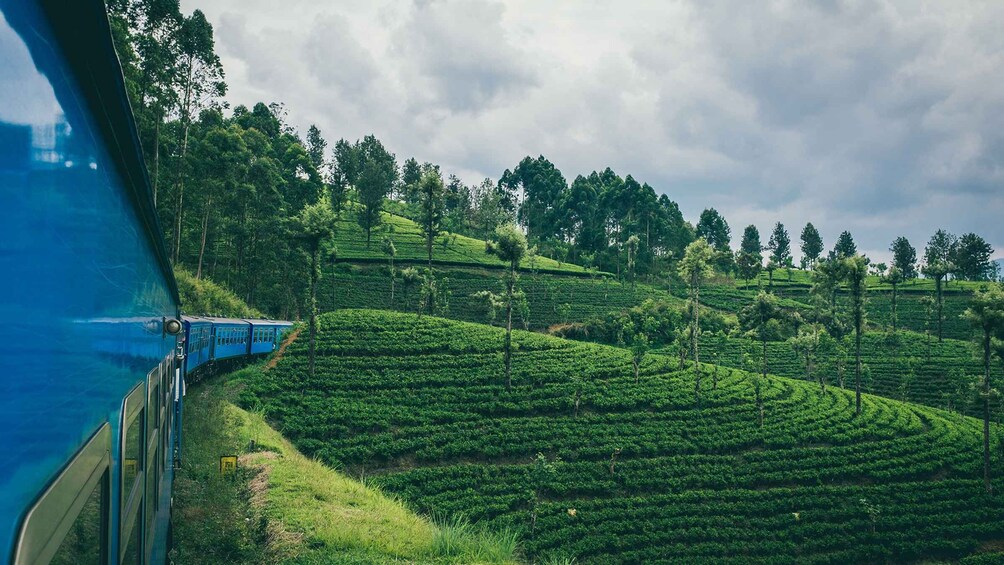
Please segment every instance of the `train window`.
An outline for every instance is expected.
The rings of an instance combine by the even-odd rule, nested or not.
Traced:
[[[41,496],[25,517],[19,536],[13,563],[101,563],[105,561],[108,544],[108,504],[111,439],[111,428],[106,422],[91,437]]]
[[[147,547],[150,547],[156,527],[156,521],[155,519],[159,503],[159,493],[160,469],[158,464],[159,460],[159,443],[152,444],[153,449],[149,458],[150,464],[147,469],[147,476],[145,514],[146,533]]]
[[[128,541],[123,544],[123,551],[120,563],[124,565],[140,565],[141,561],[140,556],[140,550],[139,541],[140,529],[139,524],[141,517],[138,513],[130,522],[128,529],[129,533]]]
[[[145,405],[146,395],[144,384],[140,382],[129,394],[124,401],[122,416],[122,428],[124,432],[121,445],[122,480],[121,485],[121,519],[122,529],[119,539],[130,539],[142,519],[141,510],[144,492],[144,476],[146,448],[145,419],[148,413]],[[121,544],[123,552],[120,557],[128,562],[139,557],[139,548]],[[142,530],[137,534],[136,544],[142,544]]]

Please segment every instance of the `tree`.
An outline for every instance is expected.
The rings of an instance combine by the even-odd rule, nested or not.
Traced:
[[[974,327],[983,331],[979,338],[983,352],[984,372],[982,385],[983,415],[983,441],[984,483],[987,491],[991,492],[990,471],[990,412],[991,372],[990,365],[992,341],[992,337],[1004,335],[1004,291],[1000,286],[995,285],[978,290],[973,296],[963,316]]]
[[[384,200],[397,178],[397,168],[394,155],[386,151],[381,142],[369,134],[358,145],[357,150],[362,164],[356,183],[361,204],[363,208],[358,217],[359,224],[366,232],[367,247],[369,247],[372,228],[379,225]]]
[[[731,233],[728,224],[723,216],[714,208],[710,208],[702,211],[699,221],[697,225],[695,234],[697,238],[704,238],[710,246],[716,250],[721,251],[728,250],[731,239]]]
[[[713,273],[710,263],[714,253],[711,247],[704,238],[699,238],[685,248],[684,257],[680,260],[678,268],[679,275],[686,281],[690,289],[692,329],[691,340],[694,359],[695,383],[695,389],[698,406],[700,402],[700,390],[701,374],[699,364],[699,339],[700,327],[699,320],[700,298],[699,294],[701,285],[704,279]]]
[[[868,259],[860,255],[854,255],[843,260],[843,272],[852,300],[852,311],[855,336],[855,411],[858,416],[861,412],[861,374],[862,370],[861,355],[861,336],[864,328],[865,310],[865,295],[867,288]]]
[[[419,184],[422,179],[422,169],[416,159],[412,157],[406,160],[402,166],[401,179],[403,196],[406,202],[413,203],[418,201],[418,188]]]
[[[522,192],[523,199],[517,213],[517,218],[526,228],[527,238],[546,239],[556,237],[561,223],[558,219],[561,201],[567,189],[567,183],[559,170],[545,156],[541,155],[536,159],[527,156],[512,170],[505,170],[498,183],[499,187],[507,195],[515,195]]]
[[[308,130],[306,141],[307,145],[306,149],[311,162],[318,171],[324,170],[325,165],[324,156],[327,145],[319,129],[316,125],[312,124]]]
[[[789,339],[789,343],[794,353],[803,359],[805,371],[806,380],[812,381],[815,355],[820,348],[821,342],[821,331],[816,324],[808,324],[800,328],[797,335]],[[822,372],[819,372],[818,379],[822,391],[825,392],[825,383]]]
[[[917,259],[916,250],[910,243],[906,237],[900,236],[895,239],[891,245],[890,250],[893,254],[892,266],[900,270],[903,280],[913,279],[917,277],[917,270],[916,265]]]
[[[801,249],[803,256],[803,261],[809,268],[814,268],[823,250],[823,244],[821,235],[811,222],[806,224],[801,233]]]
[[[958,241],[957,237],[950,233],[942,229],[938,229],[931,237],[925,249],[924,263],[928,265],[946,263],[951,263],[953,259],[953,253]]]
[[[640,240],[637,235],[631,235],[625,243],[625,248],[627,256],[627,269],[629,278],[633,288],[635,284],[635,266]]]
[[[762,349],[762,378],[754,380],[757,407],[759,414],[759,426],[763,427],[763,411],[762,398],[760,392],[762,385],[767,379],[768,365],[768,354],[767,343],[770,337],[778,334],[783,313],[776,297],[772,294],[761,290],[752,303],[739,310],[739,322],[742,327],[761,341]]]
[[[321,275],[320,270],[320,253],[322,246],[334,235],[334,228],[335,218],[327,198],[321,198],[315,203],[303,208],[297,218],[298,225],[300,232],[299,236],[305,244],[311,258],[310,284],[309,359],[308,370],[310,378],[314,378],[315,358],[315,344],[317,329],[317,284]]]
[[[944,319],[943,310],[943,289],[945,278],[955,268],[950,262],[943,262],[936,259],[937,262],[927,264],[923,267],[922,271],[925,276],[934,280],[935,284],[937,327],[937,334],[939,343],[943,342],[943,323]]]
[[[642,332],[637,332],[631,340],[630,348],[636,384],[639,379],[639,373],[640,365],[643,359],[650,347],[650,342],[648,336]]]
[[[781,222],[777,222],[773,230],[768,244],[768,248],[771,252],[770,259],[768,264],[769,280],[769,285],[772,286],[772,278],[773,270],[772,266],[776,268],[789,266],[792,260],[790,246],[790,239],[786,230]]]
[[[897,310],[898,285],[905,280],[902,269],[895,264],[889,268],[887,273],[880,277],[881,282],[886,283],[891,285],[893,289],[891,299],[893,333],[898,332],[897,323],[898,319]]]
[[[421,224],[421,231],[425,237],[429,264],[431,269],[433,254],[433,240],[441,232],[444,204],[444,188],[442,179],[438,171],[430,170],[422,175],[419,186],[422,213]]]
[[[391,282],[390,293],[390,308],[393,309],[394,303],[396,272],[394,262],[396,255],[396,248],[392,239],[388,237],[385,237],[382,242],[382,250],[385,255],[387,255],[389,263],[389,274]]]
[[[850,232],[848,231],[843,231],[839,236],[831,255],[838,259],[843,259],[857,255],[857,250],[856,245]]]
[[[750,225],[745,228],[736,262],[738,267],[739,273],[744,279],[748,288],[750,279],[757,277],[762,268],[763,257],[762,254],[763,249],[758,230],[755,225]]]
[[[512,224],[507,224],[496,229],[494,240],[486,241],[486,253],[495,256],[509,266],[504,283],[505,287],[506,328],[504,346],[504,367],[507,390],[511,390],[511,353],[512,311],[516,297],[515,293],[520,263],[527,251],[527,239],[518,227]]]
[[[978,235],[974,233],[966,233],[959,239],[954,251],[955,274],[961,279],[973,281],[982,281],[993,280],[997,275],[994,263],[990,260],[994,251],[991,245]]]

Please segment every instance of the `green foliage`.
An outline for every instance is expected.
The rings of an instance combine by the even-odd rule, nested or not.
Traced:
[[[814,267],[823,250],[823,244],[821,236],[810,221],[802,230],[800,238],[804,264],[802,268],[809,267]]]
[[[513,386],[509,394],[499,380],[502,330],[481,325],[375,311],[343,311],[322,316],[319,370],[303,399],[288,385],[303,377],[306,345],[295,342],[275,369],[247,382],[243,399],[249,405],[260,402],[300,448],[326,462],[375,477],[375,482],[423,512],[466,517],[491,529],[522,528],[527,556],[574,556],[584,563],[728,560],[741,551],[743,560],[818,562],[911,562],[933,554],[954,560],[1003,535],[1000,498],[985,493],[979,480],[979,423],[932,408],[864,395],[862,415],[853,417],[853,395],[839,388],[772,376],[756,380],[739,370],[727,371],[714,390],[704,389],[700,418],[693,403],[694,373],[677,370],[675,359],[649,352],[641,366],[642,378],[635,384],[630,351],[515,331]],[[786,343],[768,344],[785,349],[798,375],[803,371]],[[538,452],[554,472],[536,473]],[[764,417],[758,425],[757,389]],[[880,511],[870,514],[861,498]],[[873,342],[878,356],[885,345]]]
[[[215,316],[235,318],[258,318],[263,317],[262,313],[250,307],[232,292],[206,278],[197,279],[188,271],[182,267],[178,267],[174,271],[180,293],[182,310],[185,314]]]

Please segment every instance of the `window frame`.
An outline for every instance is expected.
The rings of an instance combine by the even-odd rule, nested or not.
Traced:
[[[146,382],[138,382],[123,401],[122,421],[119,450],[119,461],[122,468],[120,474],[120,543],[118,562],[123,562],[128,545],[128,541],[133,529],[137,524],[137,514],[142,521],[141,512],[145,495],[147,437],[146,422],[149,416],[146,404]],[[126,485],[124,467],[128,430],[138,417],[143,419],[139,427],[140,438],[139,453],[142,460],[137,462],[137,473],[132,485]],[[136,541],[140,545],[139,552],[143,555],[142,523]]]
[[[47,563],[54,557],[95,488],[102,488],[100,515],[100,558],[102,563],[107,562],[110,541],[109,536],[111,473],[111,426],[105,421],[95,431],[42,493],[25,516],[20,527],[13,562],[18,565],[32,563]]]

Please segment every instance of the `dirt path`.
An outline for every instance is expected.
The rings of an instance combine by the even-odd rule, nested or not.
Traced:
[[[269,370],[275,367],[279,361],[283,358],[285,352],[288,346],[294,342],[298,337],[302,329],[298,327],[290,333],[280,345],[278,350],[267,363],[264,368],[264,370]]]

